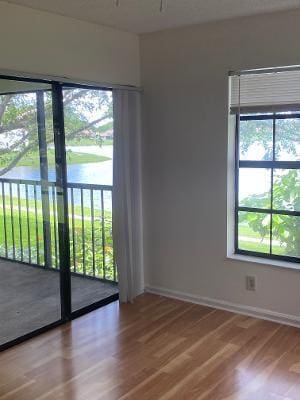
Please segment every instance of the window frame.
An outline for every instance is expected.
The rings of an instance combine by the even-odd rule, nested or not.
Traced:
[[[234,254],[251,256],[274,260],[279,260],[296,263],[300,263],[300,257],[272,254],[272,216],[275,215],[295,216],[300,218],[300,211],[281,210],[273,209],[273,173],[275,169],[293,169],[300,170],[300,161],[281,161],[275,159],[276,120],[296,118],[300,118],[300,112],[291,112],[291,114],[281,114],[277,112],[260,114],[258,115],[242,115],[236,114],[235,145],[235,175],[234,179],[235,189],[234,226]],[[272,160],[268,161],[262,160],[240,160],[240,142],[239,138],[240,134],[240,121],[246,121],[248,120],[273,120],[272,145],[272,149],[273,155]],[[241,168],[263,168],[271,170],[271,186],[270,193],[271,203],[269,209],[240,206],[239,203],[239,172]],[[239,248],[239,211],[263,213],[270,215],[270,249],[269,253],[258,252],[249,250],[244,250]]]

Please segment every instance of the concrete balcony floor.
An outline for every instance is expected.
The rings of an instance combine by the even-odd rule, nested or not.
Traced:
[[[0,345],[24,335],[60,319],[60,296],[59,275],[58,271],[49,270],[4,260],[0,260]],[[118,289],[116,285],[98,280],[81,277],[72,275],[71,281],[72,287],[72,312],[96,302],[118,293]]]

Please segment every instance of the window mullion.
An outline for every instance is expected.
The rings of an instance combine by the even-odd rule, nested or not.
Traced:
[[[277,161],[253,160],[240,160],[239,163],[239,168],[272,168],[277,169],[275,168],[282,169],[300,169],[300,162],[298,161]]]

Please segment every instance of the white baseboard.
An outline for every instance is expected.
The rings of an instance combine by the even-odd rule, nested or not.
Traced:
[[[151,293],[167,297],[189,302],[202,305],[209,306],[218,309],[234,312],[245,315],[274,322],[292,326],[300,328],[300,316],[291,315],[280,313],[273,311],[265,309],[253,307],[211,298],[194,295],[161,287],[149,286],[145,286],[145,292]]]

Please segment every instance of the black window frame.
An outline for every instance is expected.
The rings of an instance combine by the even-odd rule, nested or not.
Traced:
[[[300,218],[300,211],[281,210],[273,209],[273,171],[276,169],[295,169],[300,170],[300,161],[280,161],[275,159],[276,127],[276,120],[296,118],[300,118],[300,112],[293,112],[289,113],[267,113],[256,115],[236,114],[235,150],[235,188],[234,243],[234,250],[236,254],[259,257],[272,260],[279,260],[296,263],[300,263],[300,257],[272,254],[272,216],[276,214],[288,216],[295,216]],[[256,161],[252,160],[240,160],[240,142],[239,138],[240,134],[240,121],[246,121],[249,120],[273,120],[273,133],[272,144],[273,156],[271,161],[260,160]],[[271,197],[271,201],[270,208],[266,208],[245,207],[239,205],[239,171],[243,168],[263,168],[271,169],[271,189],[270,193]],[[270,215],[270,251],[267,253],[245,250],[239,248],[239,211],[263,213]]]

